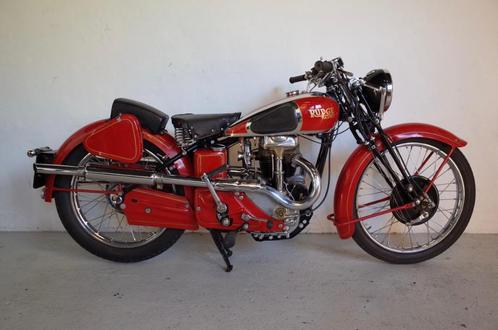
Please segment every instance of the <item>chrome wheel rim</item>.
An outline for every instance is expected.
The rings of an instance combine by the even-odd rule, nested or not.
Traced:
[[[118,203],[112,199],[119,200],[118,196],[102,194],[79,192],[70,192],[71,207],[80,225],[85,231],[89,235],[94,239],[111,247],[124,248],[134,248],[150,243],[162,234],[167,228],[129,225],[125,215],[120,208]],[[110,190],[114,187],[108,183],[86,180],[82,177],[74,176],[71,181],[71,189],[81,189]],[[145,168],[154,168],[158,163],[162,163],[161,159],[151,151],[144,149],[144,153],[142,159],[137,163]],[[102,163],[110,165],[120,165],[105,159],[91,154],[87,154],[78,165],[83,166],[89,163]]]
[[[360,222],[361,227],[368,237],[377,245],[392,252],[405,254],[422,252],[432,248],[446,238],[456,225],[461,215],[465,198],[465,189],[462,175],[453,160],[450,157],[433,184],[439,195],[439,201],[435,213],[426,221],[413,225],[398,221],[393,213],[377,216]],[[391,195],[392,191],[376,168],[373,159],[367,167],[360,180],[357,190],[355,208],[358,217],[390,209],[389,200],[367,206],[372,201],[385,199]],[[399,143],[395,146],[401,157],[407,166],[408,171],[412,176],[416,174],[430,179],[448,154],[430,144],[415,142]],[[394,161],[386,152],[385,154],[394,169]],[[398,177],[402,177],[398,172]]]

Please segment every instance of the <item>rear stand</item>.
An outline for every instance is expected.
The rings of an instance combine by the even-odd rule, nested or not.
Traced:
[[[230,262],[229,258],[232,254],[231,248],[235,245],[235,238],[238,231],[231,231],[225,234],[225,237],[223,237],[222,232],[218,230],[210,230],[211,235],[213,240],[222,256],[226,264],[226,272],[231,272],[234,266]]]

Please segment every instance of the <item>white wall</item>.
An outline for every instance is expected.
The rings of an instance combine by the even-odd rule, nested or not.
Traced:
[[[31,190],[32,160],[25,157],[26,148],[48,145],[57,148],[71,132],[88,122],[108,116],[113,99],[117,97],[135,98],[173,114],[184,112],[246,112],[257,106],[282,96],[285,91],[297,88],[287,83],[288,76],[299,74],[310,67],[318,57],[330,58],[342,55],[347,68],[361,75],[373,68],[386,67],[393,73],[395,98],[385,124],[414,121],[441,125],[469,141],[469,146],[463,149],[474,169],[477,183],[477,205],[468,232],[498,232],[496,213],[498,176],[496,143],[498,118],[498,1],[484,1],[175,1],[31,1],[1,0],[0,5],[0,150],[1,154],[0,181],[0,230],[61,230],[54,205],[41,202],[38,191]],[[343,135],[334,147],[334,183],[343,162],[354,146],[352,138]],[[326,231],[333,227],[324,218],[332,206],[329,201],[315,217],[313,230]]]

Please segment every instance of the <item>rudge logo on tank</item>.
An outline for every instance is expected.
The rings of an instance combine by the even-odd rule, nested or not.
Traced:
[[[314,118],[329,119],[333,117],[333,108],[331,107],[327,108],[309,108],[310,118]]]

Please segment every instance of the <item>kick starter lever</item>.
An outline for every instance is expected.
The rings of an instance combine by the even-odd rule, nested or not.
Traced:
[[[212,183],[209,178],[209,176],[205,173],[201,176],[201,180],[206,183],[207,186],[211,194],[216,205],[216,210],[218,219],[222,225],[227,227],[231,225],[232,224],[232,220],[228,217],[227,212],[228,208],[227,208],[226,204],[223,203],[216,192]]]

